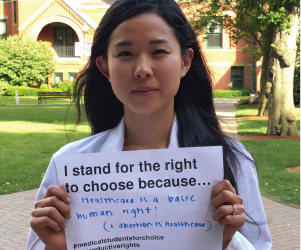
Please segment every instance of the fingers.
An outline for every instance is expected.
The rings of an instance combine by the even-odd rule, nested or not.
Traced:
[[[213,220],[218,221],[222,219],[224,217],[229,215],[230,217],[233,216],[237,217],[237,215],[244,214],[245,210],[245,209],[242,205],[238,204],[236,205],[235,205],[237,213],[236,215],[233,215],[234,209],[235,208],[231,205],[225,205],[221,206],[214,212],[212,216]]]
[[[236,191],[228,180],[224,180],[222,181],[221,181],[212,189],[212,193],[211,194],[213,198],[215,197],[224,190],[227,190],[235,194],[236,194]]]
[[[58,232],[62,229],[61,228],[58,223],[49,217],[48,216],[44,216],[42,217],[33,217],[30,222],[31,227],[37,234],[40,230],[41,232],[45,227],[49,227]]]
[[[70,204],[71,202],[71,200],[66,191],[62,188],[57,186],[52,185],[50,186],[49,186],[46,192],[46,193],[43,198],[44,199],[48,197],[55,196],[59,199],[67,204]]]
[[[65,228],[66,223],[66,219],[71,218],[71,212],[68,204],[72,201],[71,200],[66,191],[60,187],[56,186],[49,186],[42,200],[35,203],[35,208],[32,212],[32,218],[30,223],[33,230],[37,232],[42,230],[46,227],[52,228],[53,230],[58,231]]]
[[[232,227],[236,229],[238,229],[242,227],[245,223],[246,222],[246,218],[244,214],[239,214],[241,215],[228,215],[219,220],[218,221],[219,225],[224,226],[230,225]]]
[[[242,204],[243,202],[242,198],[237,195],[235,190],[232,186],[230,182],[228,180],[224,180],[220,182],[213,188],[211,195],[212,194],[213,199],[211,201],[212,206],[216,208],[219,208],[221,205],[229,203],[232,204]]]
[[[41,223],[41,227],[46,226],[48,222],[50,228],[51,226],[55,231],[59,231],[61,229],[66,228],[66,223],[65,219],[59,211],[54,207],[44,207],[46,208],[41,208],[33,210],[32,213],[32,217],[39,218],[44,218],[43,222],[42,220]]]
[[[36,209],[47,208],[54,208],[57,210],[67,219],[71,218],[71,211],[69,205],[68,205],[55,196],[51,196],[51,197],[44,198],[44,199],[39,201],[35,203],[35,207]],[[50,211],[49,209],[48,211]]]

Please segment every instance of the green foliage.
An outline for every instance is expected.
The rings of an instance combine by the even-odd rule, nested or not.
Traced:
[[[54,86],[55,89],[59,89],[63,91],[64,92],[72,92],[73,90],[73,81],[69,81],[67,82],[63,82],[55,83]]]
[[[251,91],[246,89],[244,90],[213,90],[213,97],[216,98],[229,98],[245,96],[250,96],[251,92]]]
[[[244,0],[238,1],[224,0],[226,1],[212,0],[189,0],[181,4],[184,6],[191,6],[196,3],[198,6],[197,10],[191,10],[191,13],[194,17],[191,23],[198,34],[199,33],[204,33],[206,28],[212,31],[221,23],[229,33],[232,44],[236,44],[241,40],[245,40],[248,44],[242,48],[243,52],[255,57],[256,61],[262,57],[264,49],[268,46],[266,43],[266,38],[269,31],[268,27],[272,24],[279,25],[282,30],[288,29],[293,17],[287,14],[287,9],[297,5],[298,9],[300,5],[300,1],[294,0],[266,0],[248,1]],[[252,42],[252,38],[254,38],[254,42]]]
[[[300,63],[298,66],[297,64],[295,68],[294,79],[294,103],[295,105],[299,105],[300,103]]]
[[[48,84],[41,84],[40,89],[49,89],[49,88]]]
[[[249,98],[242,98],[236,103],[239,105],[241,105],[250,104],[251,102]]]
[[[38,96],[38,92],[62,92],[62,90],[58,89],[41,89],[25,87],[10,87],[6,89],[5,95],[10,96],[15,96],[15,90],[18,90],[18,95],[21,96]]]
[[[30,40],[18,35],[13,35],[15,36],[10,36],[6,39],[0,40],[0,80],[3,80],[13,86],[30,86],[34,84],[40,80],[45,80],[49,74],[54,72],[55,65],[54,52],[51,47],[51,43],[47,42]]]
[[[6,89],[10,86],[7,82],[0,80],[0,95],[4,95],[6,91]]]

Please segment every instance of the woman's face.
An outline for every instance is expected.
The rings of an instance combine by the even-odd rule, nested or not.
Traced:
[[[118,26],[113,32],[108,47],[108,60],[104,63],[102,56],[97,58],[97,65],[102,72],[110,81],[114,92],[116,96],[124,105],[125,112],[133,112],[139,114],[152,114],[157,112],[174,111],[174,97],[178,91],[181,77],[183,77],[189,69],[193,53],[191,49],[189,51],[190,56],[182,58],[179,42],[173,33],[170,27],[165,20],[155,14],[149,13],[144,13],[125,21]]]

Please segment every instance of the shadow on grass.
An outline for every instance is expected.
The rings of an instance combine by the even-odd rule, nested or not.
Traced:
[[[69,105],[56,105],[50,106],[0,106],[0,111],[1,115],[0,117],[0,121],[21,121],[28,122],[47,123],[60,122],[64,123],[66,119],[66,125],[74,124],[76,111],[74,106],[69,107]]]

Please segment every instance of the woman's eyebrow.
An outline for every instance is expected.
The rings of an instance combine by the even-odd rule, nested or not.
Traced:
[[[122,42],[117,42],[114,46],[114,47],[127,46],[133,46],[135,45],[131,42],[127,41],[120,41]],[[153,40],[149,42],[149,45],[157,44],[166,43],[172,43],[166,39],[156,39],[158,40]]]
[[[166,39],[156,39],[158,40],[154,40],[150,41],[149,45],[157,44],[166,43],[172,43]]]

